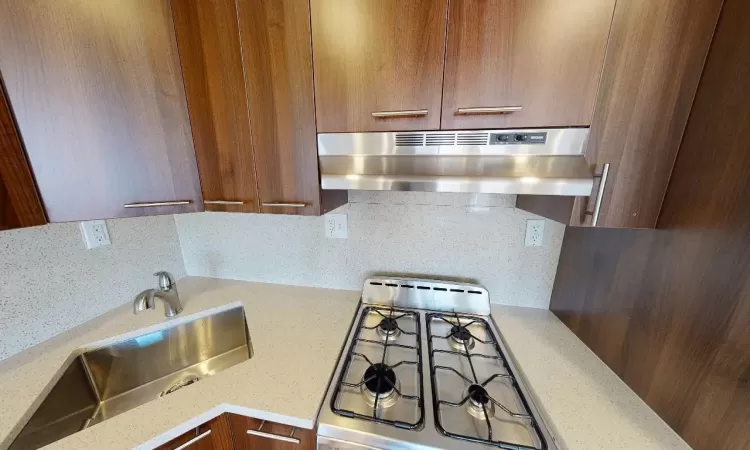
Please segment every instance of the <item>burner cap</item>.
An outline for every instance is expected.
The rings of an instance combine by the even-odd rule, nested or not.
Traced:
[[[468,391],[470,399],[473,403],[480,407],[489,403],[489,396],[486,390],[482,386],[475,384],[469,385]]]
[[[469,350],[473,348],[475,344],[475,341],[471,333],[465,326],[461,325],[453,325],[451,329],[449,337],[449,344],[455,349],[461,351]]]
[[[381,363],[377,363],[371,366],[364,372],[365,385],[368,391],[374,395],[378,394],[383,395],[387,395],[391,393],[396,383],[396,377],[395,373],[388,365]]]
[[[387,317],[382,319],[378,325],[376,330],[378,334],[382,339],[390,341],[394,341],[401,335],[401,331],[395,318]]]

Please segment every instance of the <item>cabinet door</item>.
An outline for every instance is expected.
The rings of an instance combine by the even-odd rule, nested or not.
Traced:
[[[228,416],[225,413],[195,428],[194,430],[184,434],[161,446],[155,450],[231,450],[235,448],[233,445]]]
[[[228,413],[234,444],[236,450],[312,450],[316,449],[316,435],[314,430],[301,429],[281,424]],[[251,434],[247,431],[260,433]]]
[[[17,132],[10,108],[8,104],[0,80],[0,231],[15,228],[46,224],[45,215],[37,193],[35,184],[27,162],[20,138]]]
[[[181,64],[191,121],[194,144],[200,175],[205,209],[213,211],[258,212],[258,201],[249,114],[245,89],[237,12],[234,0],[172,0],[172,6]]]
[[[450,2],[441,129],[539,127],[589,125],[591,121],[615,0],[462,0]]]
[[[402,130],[433,130],[439,128],[445,39],[447,0],[364,0],[352,1],[330,0],[311,0],[317,126],[318,132],[356,132]]]
[[[49,2],[17,1],[0,1],[0,67],[9,98],[49,220],[53,222],[195,211],[201,209],[200,188],[168,0],[87,1],[70,0]],[[142,203],[170,202],[172,206],[146,207]]]
[[[314,215],[320,214],[320,194],[314,109],[309,5],[306,1],[292,0],[237,0],[244,69],[251,124],[261,213],[274,213]]]

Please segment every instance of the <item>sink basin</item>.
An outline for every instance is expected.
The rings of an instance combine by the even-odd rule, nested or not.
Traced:
[[[36,449],[196,382],[252,357],[252,349],[242,307],[235,307],[168,328],[134,337],[99,348],[78,352],[12,444],[9,450]]]

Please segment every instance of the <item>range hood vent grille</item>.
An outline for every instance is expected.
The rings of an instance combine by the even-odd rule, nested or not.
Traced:
[[[427,133],[426,140],[426,145],[428,146],[451,145],[455,145],[456,139],[455,133]]]
[[[395,146],[399,147],[410,146],[424,146],[425,133],[397,133],[395,137]]]
[[[457,145],[487,145],[489,140],[489,133],[462,133],[457,135]]]

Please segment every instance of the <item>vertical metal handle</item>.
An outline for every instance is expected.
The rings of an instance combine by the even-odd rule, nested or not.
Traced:
[[[604,163],[602,169],[601,175],[594,176],[600,178],[600,180],[597,192],[597,196],[595,202],[594,208],[592,212],[587,212],[584,214],[592,216],[591,225],[593,227],[597,227],[601,209],[602,203],[610,165],[609,163]]]
[[[210,429],[205,432],[199,435],[185,443],[174,449],[175,450],[181,450],[185,449],[196,442],[210,435],[211,434],[211,430]]]

